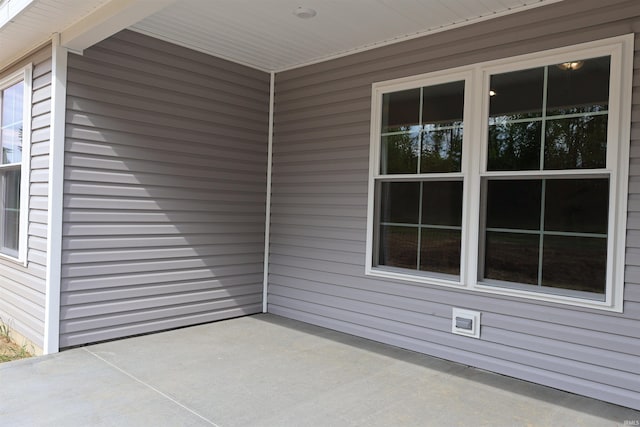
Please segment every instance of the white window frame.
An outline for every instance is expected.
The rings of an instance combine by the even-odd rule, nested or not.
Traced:
[[[31,150],[31,137],[32,117],[31,113],[32,103],[32,84],[33,68],[32,63],[28,65],[0,80],[0,90],[3,90],[19,82],[23,82],[23,125],[22,156],[20,164],[21,175],[20,186],[20,204],[19,227],[18,257],[0,252],[0,259],[5,259],[27,265],[28,225],[30,168]],[[0,169],[7,168],[15,168],[15,165],[0,165]],[[4,218],[0,218],[0,226],[3,225]]]
[[[376,277],[457,288],[491,294],[513,296],[536,300],[617,312],[622,312],[623,302],[629,162],[634,35],[630,34],[596,41],[497,60],[389,81],[374,83],[372,87],[371,132],[365,274]],[[596,171],[609,173],[610,187],[606,288],[603,300],[582,297],[577,294],[554,294],[509,287],[499,287],[478,281],[478,266],[481,206],[480,191],[482,178],[509,175],[537,177],[547,175],[584,175],[585,170],[494,172],[486,170],[487,158],[489,103],[489,83],[491,75],[601,56],[611,56],[606,168]],[[460,280],[448,280],[438,277],[374,266],[375,190],[376,184],[384,175],[379,174],[382,108],[383,94],[465,79],[464,126],[461,173],[447,176],[462,176],[464,180]],[[406,179],[419,179],[423,175],[411,174]],[[432,178],[437,174],[424,174]],[[405,176],[392,175],[393,179]]]

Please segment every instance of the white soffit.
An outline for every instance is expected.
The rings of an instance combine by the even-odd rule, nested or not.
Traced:
[[[51,39],[53,33],[60,32],[93,12],[100,7],[109,2],[109,0],[36,0],[28,2],[20,0],[5,0],[0,6],[22,3],[25,7],[0,26],[0,69],[7,65],[13,60],[25,54],[30,50]]]
[[[131,26],[132,30],[196,50],[266,71],[281,71],[403,40],[524,10],[557,2],[562,0],[262,0],[181,0]],[[298,7],[313,8],[318,14],[310,19],[301,19],[292,13]]]

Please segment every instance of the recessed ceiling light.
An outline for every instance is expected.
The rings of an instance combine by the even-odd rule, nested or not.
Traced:
[[[567,62],[556,65],[562,70],[569,71],[574,71],[580,69],[584,65],[584,61],[573,61],[571,62]]]
[[[293,12],[294,15],[302,19],[309,19],[315,17],[317,13],[314,9],[302,7],[297,7]]]

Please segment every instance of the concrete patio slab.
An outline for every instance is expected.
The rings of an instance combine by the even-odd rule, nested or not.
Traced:
[[[452,363],[272,315],[258,315],[68,350],[55,355],[0,364],[0,426],[11,426],[280,426],[598,426],[633,425],[640,420],[640,412]]]

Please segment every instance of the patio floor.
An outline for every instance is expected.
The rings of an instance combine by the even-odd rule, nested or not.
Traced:
[[[236,319],[73,349],[53,355],[0,364],[0,426],[221,426],[462,426],[597,426],[634,425],[640,418],[640,412],[452,363],[272,315],[265,314]]]

